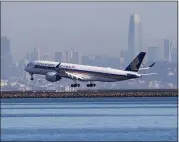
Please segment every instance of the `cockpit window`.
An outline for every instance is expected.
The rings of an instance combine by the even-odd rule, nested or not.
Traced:
[[[31,64],[29,63],[27,66],[29,66]]]

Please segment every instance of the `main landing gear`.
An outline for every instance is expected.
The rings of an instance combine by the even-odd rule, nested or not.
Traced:
[[[80,84],[71,84],[71,87],[80,87]]]
[[[34,74],[30,74],[31,76],[30,80],[34,80],[33,75]]]
[[[91,84],[87,84],[87,87],[95,87],[97,85],[94,83],[89,83]]]

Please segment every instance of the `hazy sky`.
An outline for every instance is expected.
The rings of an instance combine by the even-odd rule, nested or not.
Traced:
[[[160,43],[164,37],[166,37],[177,40],[177,2],[3,2],[1,6],[1,21],[2,35],[8,36],[11,41],[11,50],[13,55],[13,59],[16,61],[24,57],[26,51],[31,51],[35,47],[39,47],[42,53],[47,53],[50,55],[57,51],[64,51],[70,48],[78,51],[83,54],[102,54],[112,56],[119,57],[120,51],[128,48],[128,30],[130,14],[134,13],[134,12],[140,15],[142,26],[142,31],[144,46],[149,46],[152,42],[151,38]]]

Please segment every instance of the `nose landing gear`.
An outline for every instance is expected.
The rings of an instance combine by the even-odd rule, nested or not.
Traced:
[[[33,75],[34,74],[30,74],[31,76],[30,80],[34,80]]]

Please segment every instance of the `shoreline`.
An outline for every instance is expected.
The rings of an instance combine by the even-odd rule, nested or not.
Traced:
[[[177,97],[178,95],[178,90],[176,89],[153,89],[137,90],[131,89],[133,90],[81,90],[74,92],[62,92],[44,91],[1,91],[1,98],[82,98],[86,97],[90,98],[99,97]]]

